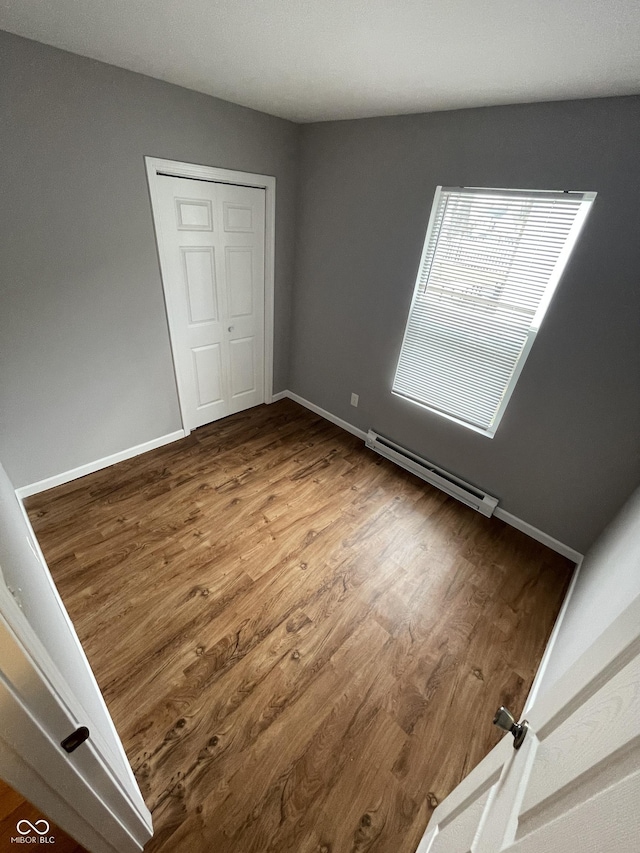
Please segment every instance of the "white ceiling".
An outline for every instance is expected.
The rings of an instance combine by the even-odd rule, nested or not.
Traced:
[[[39,0],[0,0],[0,28],[32,39],[299,122],[419,112],[497,104],[640,93],[640,0],[41,0]]]

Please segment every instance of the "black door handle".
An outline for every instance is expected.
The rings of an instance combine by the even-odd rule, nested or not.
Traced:
[[[71,753],[78,747],[88,739],[90,734],[89,729],[85,726],[81,726],[61,742],[62,747],[67,753]]]

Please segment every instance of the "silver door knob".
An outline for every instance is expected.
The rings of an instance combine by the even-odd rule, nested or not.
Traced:
[[[229,332],[232,332],[234,328],[234,326],[229,326],[228,329]]]
[[[514,738],[514,749],[519,749],[523,742],[529,727],[526,720],[519,724],[515,722],[515,719],[509,710],[502,705],[496,712],[492,723],[502,730],[511,733]]]

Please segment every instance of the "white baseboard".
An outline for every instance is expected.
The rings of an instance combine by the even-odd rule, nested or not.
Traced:
[[[21,500],[32,495],[58,486],[138,455],[178,440],[186,435],[183,429],[174,432],[60,474],[17,489],[16,494]],[[578,564],[582,559],[583,555],[561,542],[501,508],[497,507],[493,515]],[[273,395],[272,402],[276,402],[285,398],[289,398],[350,433],[365,441],[367,433],[288,389]]]
[[[185,436],[184,430],[179,430],[174,432],[92,462],[68,471],[16,489],[16,494],[20,500],[79,478],[117,463],[173,442]]]
[[[575,550],[537,528],[506,511],[498,506],[494,512],[494,516],[504,521],[508,524],[524,533],[577,564],[583,559],[583,555]]]
[[[284,397],[291,399],[306,408],[338,426],[348,432],[360,438],[364,441],[366,438],[366,432],[356,427],[342,419],[293,392],[287,390],[277,395],[278,400]]]
[[[583,555],[575,550],[530,524],[520,519],[498,506],[494,512],[494,516],[498,518],[577,564],[583,559]],[[367,437],[367,433],[291,391],[286,390],[273,397],[274,402],[286,397],[293,400],[308,409],[330,421],[345,430],[365,441]]]
[[[522,715],[524,717],[536,700],[547,668],[550,660],[571,600],[574,593],[584,558],[581,557],[577,562],[572,577],[571,581],[542,657],[526,700]]]

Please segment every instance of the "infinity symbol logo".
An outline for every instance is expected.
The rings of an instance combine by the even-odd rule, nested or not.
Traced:
[[[32,831],[37,833],[39,835],[44,835],[49,832],[50,826],[46,820],[42,819],[37,821],[33,825],[30,821],[23,819],[18,822],[16,826],[17,831],[22,835],[25,835]],[[43,829],[37,828],[40,826],[44,827]],[[26,829],[22,828],[26,826]]]

